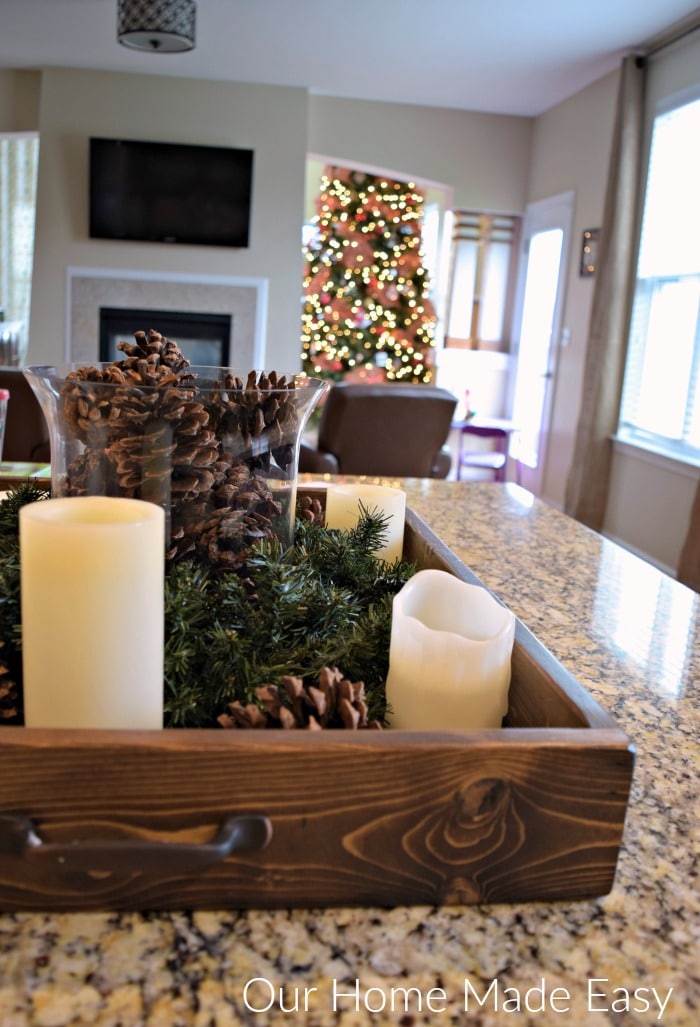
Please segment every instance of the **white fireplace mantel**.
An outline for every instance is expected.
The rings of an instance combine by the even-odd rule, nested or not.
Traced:
[[[67,267],[65,358],[68,362],[95,363],[99,358],[99,307],[116,307],[186,311],[230,314],[232,318],[231,366],[237,370],[264,369],[265,363],[268,280],[263,278],[216,276],[89,267]],[[134,325],[134,331],[159,327],[155,325]]]

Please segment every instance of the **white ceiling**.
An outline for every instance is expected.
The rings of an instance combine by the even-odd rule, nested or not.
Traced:
[[[537,115],[616,68],[622,56],[697,10],[697,0],[347,0],[197,0],[197,48],[187,54],[139,54],[116,44],[116,0],[0,0],[0,68],[74,67],[303,87],[313,93],[530,116]]]

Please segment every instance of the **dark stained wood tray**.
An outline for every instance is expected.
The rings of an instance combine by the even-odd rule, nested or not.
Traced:
[[[442,904],[585,899],[612,889],[633,771],[634,753],[630,739],[519,621],[516,628],[509,710],[503,729],[476,731],[269,731],[173,730],[138,732],[0,728],[0,910],[27,910],[309,907],[340,905]],[[438,567],[469,581],[479,581],[412,511],[407,512],[404,555],[422,567]]]

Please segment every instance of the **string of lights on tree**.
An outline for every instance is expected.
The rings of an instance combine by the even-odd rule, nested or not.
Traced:
[[[380,367],[380,374],[390,380],[429,382],[432,377],[432,354],[435,343],[436,314],[428,295],[428,274],[422,262],[421,241],[423,198],[412,183],[397,182],[346,168],[327,167],[322,178],[314,234],[305,249],[304,302],[302,318],[302,360],[305,373],[340,380],[350,373],[353,378]]]

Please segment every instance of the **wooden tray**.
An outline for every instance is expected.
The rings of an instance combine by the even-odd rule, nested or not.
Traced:
[[[413,731],[319,732],[176,730],[145,732],[0,728],[0,910],[307,907],[341,905],[443,904],[587,898],[607,893],[612,888],[633,770],[633,748],[628,738],[525,627],[517,622],[507,726],[500,730],[424,732]],[[468,581],[479,581],[409,509],[406,522],[405,555],[420,566],[443,568]]]

